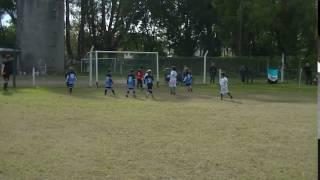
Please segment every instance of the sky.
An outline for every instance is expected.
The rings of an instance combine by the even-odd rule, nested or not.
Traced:
[[[2,25],[5,26],[9,26],[9,22],[11,18],[10,17],[9,15],[4,15],[2,19],[1,20]]]

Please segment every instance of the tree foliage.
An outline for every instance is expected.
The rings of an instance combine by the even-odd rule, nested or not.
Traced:
[[[221,48],[231,48],[236,55],[248,56],[253,55],[274,56],[284,53],[291,56],[315,56],[315,3],[298,0],[203,0],[199,1],[191,0],[76,0],[66,0],[66,37],[67,53],[70,58],[75,57],[79,59],[93,46],[97,49],[116,50],[159,51],[163,56],[167,52],[174,52],[174,55],[183,56],[193,56],[197,51],[202,55],[208,50],[210,56],[221,56]],[[15,0],[0,0],[0,13],[10,15],[15,23]]]

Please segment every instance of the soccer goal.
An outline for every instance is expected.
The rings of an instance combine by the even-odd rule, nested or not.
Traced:
[[[132,69],[135,73],[142,66],[145,72],[147,69],[151,69],[158,85],[159,81],[159,59],[158,52],[147,52],[125,51],[90,51],[87,58],[82,59],[81,67],[81,71],[89,73],[89,86],[92,87],[93,85],[93,79],[95,75],[95,82],[97,87],[103,83],[105,76],[108,71],[112,71],[111,72],[114,78],[114,81],[118,84],[125,84],[127,76]]]

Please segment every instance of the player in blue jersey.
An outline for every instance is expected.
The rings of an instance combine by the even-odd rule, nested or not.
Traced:
[[[144,79],[144,83],[146,84],[147,88],[147,92],[146,96],[147,98],[151,95],[153,99],[153,85],[154,79],[152,75],[152,71],[149,69],[147,72],[147,74]]]
[[[189,69],[186,69],[185,74],[183,81],[184,82],[187,89],[187,92],[192,92],[192,82],[193,80],[191,72]]]
[[[73,88],[75,83],[77,79],[77,76],[75,72],[72,67],[69,67],[69,71],[66,73],[65,78],[67,79],[65,79],[67,87],[69,90],[69,95],[73,94],[72,93]]]
[[[126,97],[128,97],[130,92],[131,90],[133,94],[133,97],[136,97],[135,92],[135,77],[134,72],[135,71],[131,70],[127,77],[127,92]]]
[[[115,94],[115,90],[114,92],[113,85],[114,83],[112,77],[111,72],[109,69],[106,75],[105,84],[105,97],[107,94],[108,90],[111,90],[113,94],[114,96]]]

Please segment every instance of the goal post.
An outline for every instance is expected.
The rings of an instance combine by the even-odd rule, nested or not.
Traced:
[[[126,51],[104,51],[98,50],[96,51],[91,51],[89,59],[89,86],[92,87],[93,85],[93,76],[95,76],[95,82],[98,88],[99,80],[99,75],[105,72],[100,72],[109,69],[113,71],[111,72],[115,73],[124,78],[124,73],[128,73],[129,69],[137,70],[137,67],[143,66],[143,67],[152,69],[155,73],[157,85],[159,84],[159,56],[158,52],[148,52]],[[101,70],[103,61],[109,61],[108,67],[103,67],[103,70]]]

